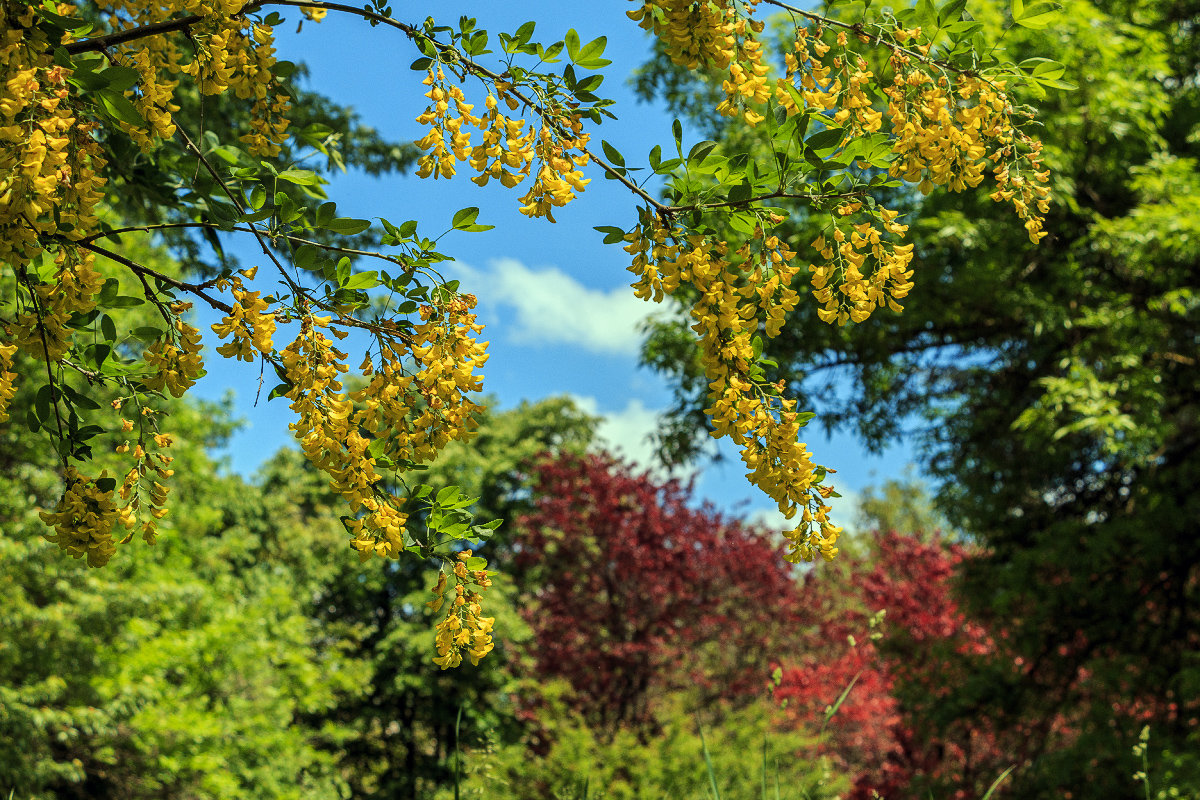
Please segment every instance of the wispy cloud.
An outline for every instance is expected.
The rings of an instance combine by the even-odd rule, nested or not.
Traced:
[[[630,399],[623,409],[613,412],[601,412],[596,398],[571,395],[573,402],[585,413],[601,419],[597,429],[597,439],[611,452],[644,467],[650,466],[654,460],[650,436],[657,429],[659,412],[648,408],[638,399]]]
[[[503,258],[490,261],[484,270],[460,263],[451,271],[462,283],[462,290],[476,294],[483,306],[504,306],[505,328],[516,342],[577,345],[593,353],[633,356],[637,354],[642,338],[638,326],[656,307],[639,300],[624,286],[605,291],[587,287],[559,269],[552,267],[533,269],[514,259]]]

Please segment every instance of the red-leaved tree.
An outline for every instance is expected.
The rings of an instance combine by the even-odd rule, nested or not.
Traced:
[[[929,724],[932,710],[953,687],[968,679],[971,656],[992,652],[997,646],[986,629],[964,617],[951,589],[955,568],[968,554],[964,546],[892,532],[876,534],[866,555],[850,559],[841,572],[815,571],[808,574],[801,589],[810,613],[808,632],[784,666],[777,694],[805,725],[820,721],[826,707],[854,682],[845,700],[829,723],[824,739],[826,750],[855,775],[853,798],[908,796],[916,782],[936,779],[957,787],[957,796],[971,796],[976,786],[996,776],[998,766],[1012,761],[985,720],[936,731]]]
[[[539,675],[564,677],[573,688],[576,705],[600,729],[623,725],[654,726],[654,697],[684,687],[701,693],[701,699],[749,700],[761,696],[772,661],[799,625],[800,605],[794,581],[776,549],[764,533],[724,518],[712,508],[693,506],[689,486],[639,473],[608,455],[544,458],[533,467],[533,511],[519,519],[515,543],[517,566],[537,589],[526,614],[535,632],[533,653]]]

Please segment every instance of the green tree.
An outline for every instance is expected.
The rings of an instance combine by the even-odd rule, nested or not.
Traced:
[[[629,800],[664,797],[697,800],[713,797],[714,784],[724,800],[755,800],[764,796],[790,800],[818,800],[840,796],[848,783],[831,769],[827,759],[808,759],[796,754],[812,747],[814,736],[795,729],[784,730],[778,709],[766,700],[732,709],[714,702],[699,716],[689,711],[696,699],[683,693],[663,697],[663,729],[649,738],[628,727],[613,734],[592,727],[563,699],[561,682],[553,681],[541,685],[535,731],[526,742],[509,744],[487,743],[464,754],[464,770],[457,796],[448,789],[434,796],[439,800],[455,797],[530,800],[553,797],[565,800]]]
[[[994,176],[1035,242],[1040,237],[1046,177],[1038,143],[1025,132],[1033,116],[1000,83],[1053,80],[1048,62],[1030,76],[1003,59],[962,16],[963,3],[876,12],[854,23],[766,0],[790,16],[792,51],[786,75],[769,86],[756,3],[647,0],[628,15],[660,39],[675,65],[716,69],[725,79],[715,112],[756,126],[771,145],[762,159],[714,154],[709,141],[685,147],[682,124],[645,156],[653,173],[671,182],[665,201],[639,183],[635,162],[593,136],[613,102],[601,96],[606,41],[567,30],[560,41],[538,42],[533,21],[494,37],[466,16],[451,25],[402,23],[383,0],[360,6],[317,0],[80,0],[0,2],[0,122],[0,260],[1,264],[0,415],[5,415],[16,373],[7,368],[18,348],[42,358],[48,369],[24,376],[38,389],[26,424],[54,440],[64,474],[64,495],[47,520],[63,550],[98,567],[113,557],[125,529],[139,528],[149,542],[166,512],[168,485],[150,478],[168,447],[160,434],[132,446],[126,481],[92,473],[93,450],[126,431],[111,418],[80,426],[92,385],[118,386],[116,411],[165,413],[204,373],[203,337],[186,313],[197,303],[224,316],[213,327],[221,357],[260,362],[281,380],[269,395],[289,400],[301,449],[347,504],[341,520],[362,557],[441,559],[465,603],[449,603],[436,643],[442,667],[483,657],[492,645],[481,602],[488,577],[480,555],[458,561],[462,541],[485,538],[489,530],[465,520],[462,492],[435,495],[411,476],[477,428],[485,343],[473,311],[476,297],[438,272],[444,233],[485,231],[474,206],[461,209],[436,238],[426,233],[429,220],[375,221],[340,217],[320,173],[349,159],[374,170],[403,164],[407,154],[354,127],[352,115],[295,88],[296,67],[276,60],[272,36],[287,14],[316,23],[328,13],[353,16],[411,46],[428,90],[412,109],[428,133],[418,141],[417,175],[437,179],[470,169],[476,184],[524,185],[520,212],[553,222],[555,211],[585,190],[589,165],[630,192],[630,214],[600,231],[630,254],[637,296],[654,300],[691,286],[715,433],[735,441],[755,483],[798,523],[788,532],[790,561],[835,557],[838,528],[828,520],[826,473],[797,438],[808,417],[764,371],[762,340],[778,336],[785,313],[798,302],[792,253],[771,231],[784,220],[778,201],[801,201],[845,252],[829,247],[821,318],[842,323],[903,299],[909,289],[911,250],[892,211],[866,201],[870,186],[912,184],[958,190],[982,180],[989,158],[1004,165]],[[155,234],[192,253],[181,234],[214,246],[213,264],[182,277],[165,275],[138,259],[125,242]],[[262,263],[243,270],[223,259],[219,240],[228,234],[256,242]],[[860,43],[891,60],[904,79],[884,87],[855,52]],[[143,303],[162,318],[130,332],[117,331],[111,311]],[[912,124],[886,134],[874,104],[887,94]],[[924,27],[936,18],[951,46],[933,57]],[[120,264],[126,283],[96,273],[98,256]],[[350,392],[340,378],[355,364],[365,380]],[[879,171],[893,155],[903,165],[888,177]],[[103,220],[105,192],[120,221]],[[317,171],[301,163],[309,154],[325,157]]]
[[[917,477],[910,467],[901,478],[889,478],[877,486],[868,486],[862,491],[858,500],[856,514],[856,526],[859,531],[902,532],[912,536],[934,537],[950,533],[949,521],[937,509],[928,485]]]
[[[988,191],[908,200],[916,251],[910,308],[877,324],[830,329],[802,304],[765,351],[791,385],[831,423],[852,426],[873,446],[895,439],[922,416],[926,469],[939,483],[940,508],[985,551],[965,563],[962,588],[973,612],[1007,633],[1003,661],[979,663],[970,679],[936,707],[942,725],[978,716],[995,720],[1011,738],[1011,752],[1027,752],[1012,778],[1021,796],[1121,797],[1139,791],[1128,779],[1128,753],[1146,719],[1165,750],[1185,752],[1197,731],[1200,538],[1195,535],[1200,510],[1194,489],[1200,476],[1196,345],[1200,338],[1200,216],[1200,102],[1194,6],[1168,3],[1070,2],[1056,24],[1042,30],[1010,29],[1005,44],[1018,60],[1052,50],[1078,91],[1050,93],[1043,106],[1047,160],[1056,177],[1046,240],[1034,249],[1011,221],[987,213]],[[702,406],[692,353],[669,325],[652,332],[645,359],[678,379],[680,419],[694,420]],[[970,12],[989,29],[1006,23],[1007,8],[979,3]],[[799,225],[789,239],[801,246],[816,233]],[[730,141],[746,141],[746,130],[728,130]],[[687,452],[688,437],[676,436],[676,452]]]
[[[475,499],[480,512],[505,522],[482,549],[501,571],[489,592],[491,612],[506,631],[486,669],[443,672],[431,660],[434,615],[427,606],[438,565],[413,561],[390,562],[382,569],[374,563],[303,553],[309,568],[321,571],[311,611],[324,636],[361,667],[355,678],[364,691],[342,695],[338,703],[311,715],[312,725],[330,725],[341,733],[330,744],[354,798],[424,798],[453,782],[458,757],[491,741],[503,747],[521,740],[526,728],[513,697],[528,694],[539,680],[526,666],[521,652],[530,634],[517,609],[518,586],[512,579],[509,524],[529,504],[526,463],[544,452],[579,452],[591,442],[594,422],[562,397],[484,414],[474,441],[449,447],[445,456],[420,477],[437,492],[456,486]],[[259,477],[271,518],[294,518],[296,527],[336,539],[341,528],[340,503],[325,477],[296,450],[284,449],[265,465]],[[294,544],[280,541],[264,554],[269,562],[283,557]]]
[[[176,463],[189,470],[179,483],[179,514],[164,526],[168,540],[104,572],[90,571],[83,563],[52,556],[56,546],[44,540],[36,508],[48,504],[58,492],[55,457],[46,442],[15,426],[0,427],[4,454],[0,468],[0,636],[0,790],[22,798],[283,798],[339,798],[346,787],[326,746],[340,737],[337,726],[312,727],[304,719],[333,705],[338,697],[362,691],[355,677],[361,667],[324,640],[306,605],[313,586],[279,562],[259,559],[259,535],[236,522],[266,504],[256,489],[235,477],[218,477],[205,448],[218,446],[231,427],[222,407],[187,405],[174,415]],[[277,540],[300,541],[304,536],[284,519],[266,518],[257,523]]]

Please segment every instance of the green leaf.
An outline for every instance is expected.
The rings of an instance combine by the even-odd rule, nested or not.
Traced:
[[[121,66],[113,66],[97,74],[106,81],[107,88],[114,91],[123,92],[137,84],[141,77],[139,72],[133,68]]]
[[[1014,0],[1013,7],[1013,14],[1014,22],[1019,26],[1031,29],[1043,29],[1047,27],[1057,18],[1062,7],[1056,3],[1046,2],[1039,2],[1028,8],[1021,7],[1018,13],[1018,7],[1023,5],[1020,0]]]
[[[931,0],[919,0],[916,7],[915,21],[921,28],[932,27],[936,21],[937,17],[935,9]]]
[[[1060,78],[1065,74],[1066,66],[1050,59],[1037,57],[1024,60],[1018,65],[1025,71],[1040,82],[1044,80],[1055,80]]]
[[[88,425],[74,432],[73,437],[78,441],[85,441],[105,432],[104,429],[96,425]],[[97,481],[97,485],[100,486],[100,482],[107,480],[113,481],[113,485],[115,488],[115,479],[109,478],[103,478]]]
[[[369,271],[355,274],[351,276],[345,281],[340,284],[344,289],[351,290],[363,290],[375,287],[381,282],[377,271]]]
[[[614,165],[618,167],[625,167],[625,161],[623,155],[613,146],[606,140],[601,139],[601,146],[606,158]]]
[[[107,301],[104,305],[111,308],[123,308],[140,306],[146,302],[145,297],[125,296],[116,296]]]
[[[689,152],[687,159],[689,165],[702,163],[716,146],[716,142],[709,140],[704,140],[693,146]]]
[[[367,220],[349,218],[335,218],[326,223],[323,227],[332,232],[347,235],[353,235],[361,233],[369,229],[372,224]]]
[[[938,10],[937,14],[939,27],[945,26],[947,23],[951,23],[959,21],[966,6],[968,0],[950,0]]]
[[[514,39],[521,44],[525,44],[530,41],[535,30],[536,24],[534,21],[527,21],[518,28],[514,35]]]
[[[54,389],[55,388],[48,384],[40,387],[35,397],[33,408],[37,420],[44,423],[52,419],[52,404],[55,396]]]
[[[813,151],[819,151],[831,149],[837,145],[843,137],[843,130],[839,127],[829,127],[815,133],[805,141],[805,145]]]
[[[752,196],[753,188],[751,184],[747,181],[743,181],[731,188],[728,194],[728,201],[738,203],[746,201]]]
[[[163,335],[164,331],[156,327],[148,326],[141,326],[133,329],[129,334],[133,337],[146,342],[156,341]]]
[[[478,218],[479,210],[477,207],[469,207],[458,210],[452,220],[452,229],[468,232],[479,232],[493,229],[496,226],[478,224],[474,221]]]
[[[588,69],[600,69],[611,64],[611,60],[603,58],[602,55],[606,48],[607,40],[604,35],[583,46],[575,60],[578,65]]]
[[[568,55],[571,61],[575,61],[580,51],[580,40],[577,32],[573,29],[569,29],[565,35],[564,40]]]
[[[84,68],[76,68],[67,78],[68,83],[84,90],[91,91],[104,88],[107,85],[105,79],[95,72]]]
[[[102,366],[109,356],[113,348],[109,344],[101,343],[92,346],[86,349],[91,350],[91,357],[94,364],[98,367]]]
[[[626,232],[622,229],[614,226],[595,226],[594,229],[599,232],[605,234],[603,244],[612,244],[623,240]]]
[[[277,179],[303,186],[314,186],[324,184],[325,180],[315,172],[308,170],[289,168],[278,174]]]
[[[986,791],[980,800],[989,800],[1003,782],[1015,770],[1016,766],[1015,764],[1005,769],[993,782]]]
[[[825,721],[826,723],[834,717],[849,695],[862,673],[858,672],[850,681],[832,706],[828,707],[825,713]]]
[[[339,286],[344,286],[345,282],[350,278],[352,267],[352,261],[347,257],[341,257],[337,263],[334,269],[335,280]]]
[[[76,18],[58,15],[44,5],[35,9],[38,15],[58,29],[71,32],[78,37],[86,35],[94,26],[90,23]]]
[[[102,90],[95,93],[95,94],[107,115],[117,120],[139,127],[143,127],[147,124],[130,100],[120,93],[109,90]]]
[[[97,410],[101,408],[101,404],[96,401],[92,398],[78,391],[67,384],[61,384],[61,388],[64,394],[74,406],[90,410]]]
[[[288,392],[292,390],[293,386],[289,383],[281,383],[273,387],[268,396],[268,400],[272,400],[278,397],[286,397]]]
[[[479,215],[479,211],[478,207],[468,207],[459,210],[454,215],[452,219],[452,228],[459,229],[473,224]]]

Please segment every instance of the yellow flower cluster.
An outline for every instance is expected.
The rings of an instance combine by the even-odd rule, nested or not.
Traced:
[[[290,425],[310,462],[330,476],[330,487],[349,501],[353,513],[366,508],[366,517],[355,521],[353,545],[365,559],[374,554],[391,555],[404,550],[403,528],[408,518],[386,498],[381,503],[376,497],[380,477],[375,468],[375,461],[368,452],[369,442],[352,422],[353,405],[342,390],[341,376],[347,371],[345,353],[337,349],[321,329],[329,327],[330,317],[302,317],[299,335],[281,354],[282,364],[293,387],[286,395],[292,400],[291,407],[299,419]]]
[[[103,472],[97,480],[83,476],[73,466],[65,470],[65,491],[53,512],[40,512],[43,522],[55,530],[45,537],[75,558],[86,557],[89,566],[103,566],[115,551],[112,530],[117,523],[131,529],[135,523],[130,508],[118,508],[114,500],[115,481]],[[97,482],[107,480],[111,485],[106,489],[101,489]]]
[[[726,71],[722,86],[726,96],[716,109],[721,115],[733,117],[741,113],[749,125],[756,125],[766,119],[760,111],[771,95],[767,80],[769,68],[763,59],[763,45],[754,37],[764,29],[764,23],[738,16],[739,2],[693,2],[689,0],[648,0],[626,14],[644,29],[653,32],[666,46],[666,52],[674,63],[690,70],[713,69]]]
[[[589,156],[583,151],[589,140],[578,116],[558,109],[543,108],[540,130],[499,112],[501,100],[513,111],[521,104],[511,93],[511,85],[499,80],[495,85],[495,93],[487,95],[484,116],[475,116],[459,85],[447,85],[443,69],[438,67],[429,71],[423,83],[431,88],[425,95],[431,103],[417,119],[418,123],[431,126],[429,132],[415,143],[427,153],[419,157],[417,174],[421,177],[453,177],[458,162],[467,162],[478,174],[471,180],[481,186],[495,178],[507,187],[514,187],[534,173],[533,185],[520,199],[520,212],[531,217],[544,217],[553,222],[553,208],[565,206],[591,182],[583,177],[582,168],[588,164]],[[482,131],[482,144],[472,145],[471,127]],[[454,114],[449,114],[451,101],[454,105]]]
[[[0,344],[0,423],[8,421],[11,402],[15,394],[15,383],[17,375],[10,371],[13,367],[13,359],[17,351],[17,346],[12,344],[6,345]]]
[[[766,320],[761,331],[768,337],[778,336],[787,313],[800,299],[791,285],[800,269],[792,263],[795,254],[775,236],[767,236],[760,226],[751,241],[730,256],[726,243],[696,234],[688,236],[644,209],[641,223],[625,237],[634,262],[629,269],[636,274],[635,295],[648,300],[672,293],[686,282],[698,293],[691,310],[709,390],[709,408],[704,410],[712,420],[714,437],[727,437],[740,447],[748,479],[774,500],[788,519],[814,502],[817,468],[799,438],[800,420],[794,400],[779,397],[780,388],[757,379],[753,337],[759,333],[760,317]],[[796,529],[786,534],[791,544],[788,558],[809,560],[817,554],[833,559],[840,529],[823,516],[808,515]]]
[[[91,254],[65,249],[59,251],[55,259],[56,272],[52,283],[34,284],[27,272],[22,275],[22,284],[29,292],[29,310],[20,311],[13,323],[6,327],[6,333],[20,348],[44,360],[55,361],[63,357],[71,345],[72,331],[67,325],[73,314],[87,313],[95,307],[95,298],[104,282],[93,267]]]
[[[467,440],[475,428],[477,416],[484,409],[466,397],[468,393],[482,390],[482,376],[474,372],[487,361],[486,344],[474,339],[483,330],[471,312],[476,298],[469,295],[456,298],[440,306],[421,306],[421,321],[412,332],[412,342],[406,349],[415,366],[415,375],[404,375],[400,358],[405,353],[395,345],[383,348],[380,369],[365,361],[363,374],[370,379],[367,385],[350,396],[363,407],[355,414],[355,423],[376,436],[384,436],[389,444],[385,454],[397,461],[428,463],[452,440]]]
[[[141,527],[142,538],[150,545],[156,542],[158,523],[169,512],[166,504],[169,488],[165,483],[175,472],[169,467],[174,458],[162,452],[173,445],[174,439],[170,434],[152,433],[148,439],[141,438],[131,451],[135,464],[127,471],[118,493],[126,503],[124,510],[126,526],[131,529],[136,524],[135,517],[143,507],[143,497],[148,498],[148,511],[150,518],[143,521]],[[126,442],[115,449],[118,454],[130,453],[130,443]],[[133,424],[130,420],[123,420],[122,431],[132,430]],[[149,408],[143,408],[141,417],[145,419],[153,414]],[[120,542],[126,543],[132,534]],[[152,452],[147,449],[152,442]]]
[[[884,119],[880,103],[886,100],[896,156],[890,173],[918,184],[925,193],[940,184],[956,192],[979,185],[990,161],[999,186],[992,199],[1012,202],[1035,244],[1044,236],[1042,221],[1048,210],[1048,173],[1042,168],[1041,146],[1013,124],[1013,109],[1000,82],[989,82],[975,75],[959,74],[952,81],[928,59],[929,43],[919,44],[921,30],[898,28],[873,40],[891,50],[892,83],[878,99],[871,94],[877,79],[862,56],[852,51],[847,31],[840,31],[828,42],[823,26],[798,26],[791,51],[784,54],[785,76],[775,80],[773,93],[769,90],[761,43],[755,39],[763,24],[738,16],[739,4],[727,2],[688,2],[684,0],[646,0],[627,14],[661,38],[674,62],[689,69],[706,68],[727,71],[722,84],[726,96],[717,111],[731,117],[741,112],[750,126],[763,121],[766,101],[772,97],[790,117],[809,107],[828,114],[831,123],[844,129],[843,145],[864,134],[882,131]],[[872,39],[861,33],[853,38],[868,43]]]
[[[141,78],[136,88],[125,92],[148,123],[148,127],[122,125],[143,149],[152,149],[155,137],[166,140],[176,133],[172,115],[179,109],[173,98],[180,76],[190,76],[203,94],[212,95],[231,92],[243,100],[252,100],[250,131],[239,138],[258,156],[277,156],[289,125],[286,115],[290,105],[288,97],[280,91],[272,73],[275,63],[272,28],[241,15],[243,0],[96,0],[114,33],[163,22],[181,14],[197,14],[204,19],[189,28],[188,46],[182,46],[177,36],[146,37],[127,44],[116,45],[111,52],[118,63],[135,68]]]
[[[201,356],[201,337],[197,329],[176,317],[173,322],[173,336],[169,335],[152,343],[143,356],[148,372],[142,380],[143,386],[153,391],[168,390],[173,397],[181,397],[205,373]]]
[[[96,228],[95,208],[101,197],[101,181],[95,172],[104,164],[90,135],[94,127],[78,119],[69,101],[68,71],[53,64],[51,43],[33,24],[35,18],[31,8],[18,18],[18,27],[8,27],[6,20],[0,20],[0,212],[0,261],[18,272],[41,253],[41,238],[59,235],[81,235]]]
[[[896,222],[897,212],[880,207],[868,209],[868,219],[845,229],[835,222],[828,240],[824,233],[810,245],[821,254],[824,263],[811,265],[813,293],[822,306],[817,312],[822,321],[844,325],[849,321],[862,322],[878,307],[885,304],[898,314],[903,308],[898,301],[906,297],[912,287],[912,270],[908,268],[913,254],[913,244],[901,245],[883,240],[884,233],[900,236],[907,232],[907,226]],[[835,218],[846,218],[864,210],[862,202],[855,201],[840,204],[835,210]]]
[[[451,573],[455,579],[455,595],[449,606],[446,615],[436,626],[435,645],[438,655],[432,659],[442,670],[456,667],[462,663],[462,650],[466,650],[469,659],[474,666],[494,648],[492,634],[495,618],[482,616],[481,595],[469,587],[477,587],[481,590],[491,586],[491,582],[485,571],[467,569],[466,562],[473,556],[470,550],[459,552]],[[445,603],[448,586],[447,572],[439,572],[437,584],[432,590],[435,598],[426,604],[432,613],[438,613]]]
[[[22,290],[17,292],[18,313],[3,328],[4,347],[16,346],[42,359],[57,360],[71,347],[72,332],[67,323],[75,315],[91,311],[102,282],[92,265],[91,255],[65,250],[48,252],[42,248],[50,238],[85,235],[99,225],[94,211],[101,198],[101,181],[96,171],[104,165],[91,134],[95,127],[78,119],[71,105],[67,70],[53,63],[51,42],[33,24],[35,18],[31,8],[18,15],[12,28],[8,16],[0,20],[0,252],[0,264],[13,271]],[[0,379],[1,394],[12,393],[11,378]]]
[[[426,136],[415,143],[421,149],[429,151],[418,159],[417,175],[421,177],[450,178],[456,173],[456,162],[467,162],[471,157],[471,132],[466,126],[482,127],[482,118],[470,114],[475,105],[467,103],[461,88],[455,84],[446,88],[444,71],[439,67],[429,71],[423,83],[431,88],[425,95],[431,103],[416,120],[419,124],[432,126]],[[452,100],[455,105],[455,116],[449,116],[449,105]],[[491,103],[494,111],[495,99]],[[445,142],[448,135],[449,145]]]
[[[232,337],[231,341],[217,347],[217,352],[227,358],[235,358],[252,362],[257,352],[269,356],[273,351],[273,338],[277,320],[259,291],[250,292],[245,289],[240,276],[217,282],[218,289],[230,289],[235,301],[230,314],[210,327],[222,339]],[[252,280],[257,270],[256,266],[250,270],[242,270],[242,276]]]
[[[674,63],[690,70],[705,68],[727,69],[734,60],[738,43],[733,9],[722,4],[687,0],[647,0],[639,7],[626,12],[627,16],[645,30],[649,31],[668,46],[668,53]]]
[[[899,50],[891,58],[895,76],[886,93],[896,155],[890,174],[918,184],[922,192],[928,193],[936,185],[943,185],[956,192],[981,184],[990,163],[1000,188],[990,196],[995,201],[1011,201],[1025,224],[1030,240],[1036,245],[1045,235],[1041,225],[1049,207],[1049,172],[1042,170],[1041,143],[1030,138],[1013,123],[1014,110],[1001,82],[989,82],[972,75],[960,74],[953,82],[944,75],[935,78],[925,66]],[[929,45],[921,45],[916,51],[926,54]]]
[[[489,93],[485,100],[486,112],[477,126],[482,130],[482,143],[473,147],[469,152],[469,164],[478,174],[470,180],[480,186],[485,186],[494,178],[507,188],[513,188],[529,175],[534,157],[534,140],[536,135],[532,127],[525,130],[524,122],[519,118],[511,118],[500,112],[498,106],[502,100],[512,111],[519,107],[519,102],[507,92],[504,83],[495,88],[499,96]]]
[[[160,77],[158,65],[149,49],[137,49],[127,55],[125,64],[139,72],[141,92],[133,98],[134,105],[148,124],[146,128],[126,124],[125,130],[144,152],[154,148],[154,137],[167,141],[175,135],[177,128],[173,120],[173,114],[181,108],[174,101],[174,94],[179,81]],[[177,51],[166,50],[171,57],[177,56]]]
[[[358,392],[344,393],[340,375],[346,373],[345,357],[320,330],[329,326],[329,318],[310,316],[302,317],[300,334],[281,354],[282,364],[293,386],[287,394],[299,418],[291,425],[309,461],[328,475],[332,489],[348,501],[354,516],[348,524],[353,537],[351,543],[364,559],[374,556],[398,557],[405,547],[406,514],[400,509],[404,501],[383,490],[384,477],[377,468],[377,457],[396,463],[429,463],[450,440],[465,440],[473,434],[481,408],[465,396],[481,388],[481,378],[473,370],[486,361],[485,346],[473,338],[481,329],[470,313],[475,298],[467,296],[422,309],[422,320],[405,343],[397,336],[380,336],[380,365],[377,369],[368,355],[361,369],[370,382]],[[406,375],[403,358],[410,357],[416,371]]]

